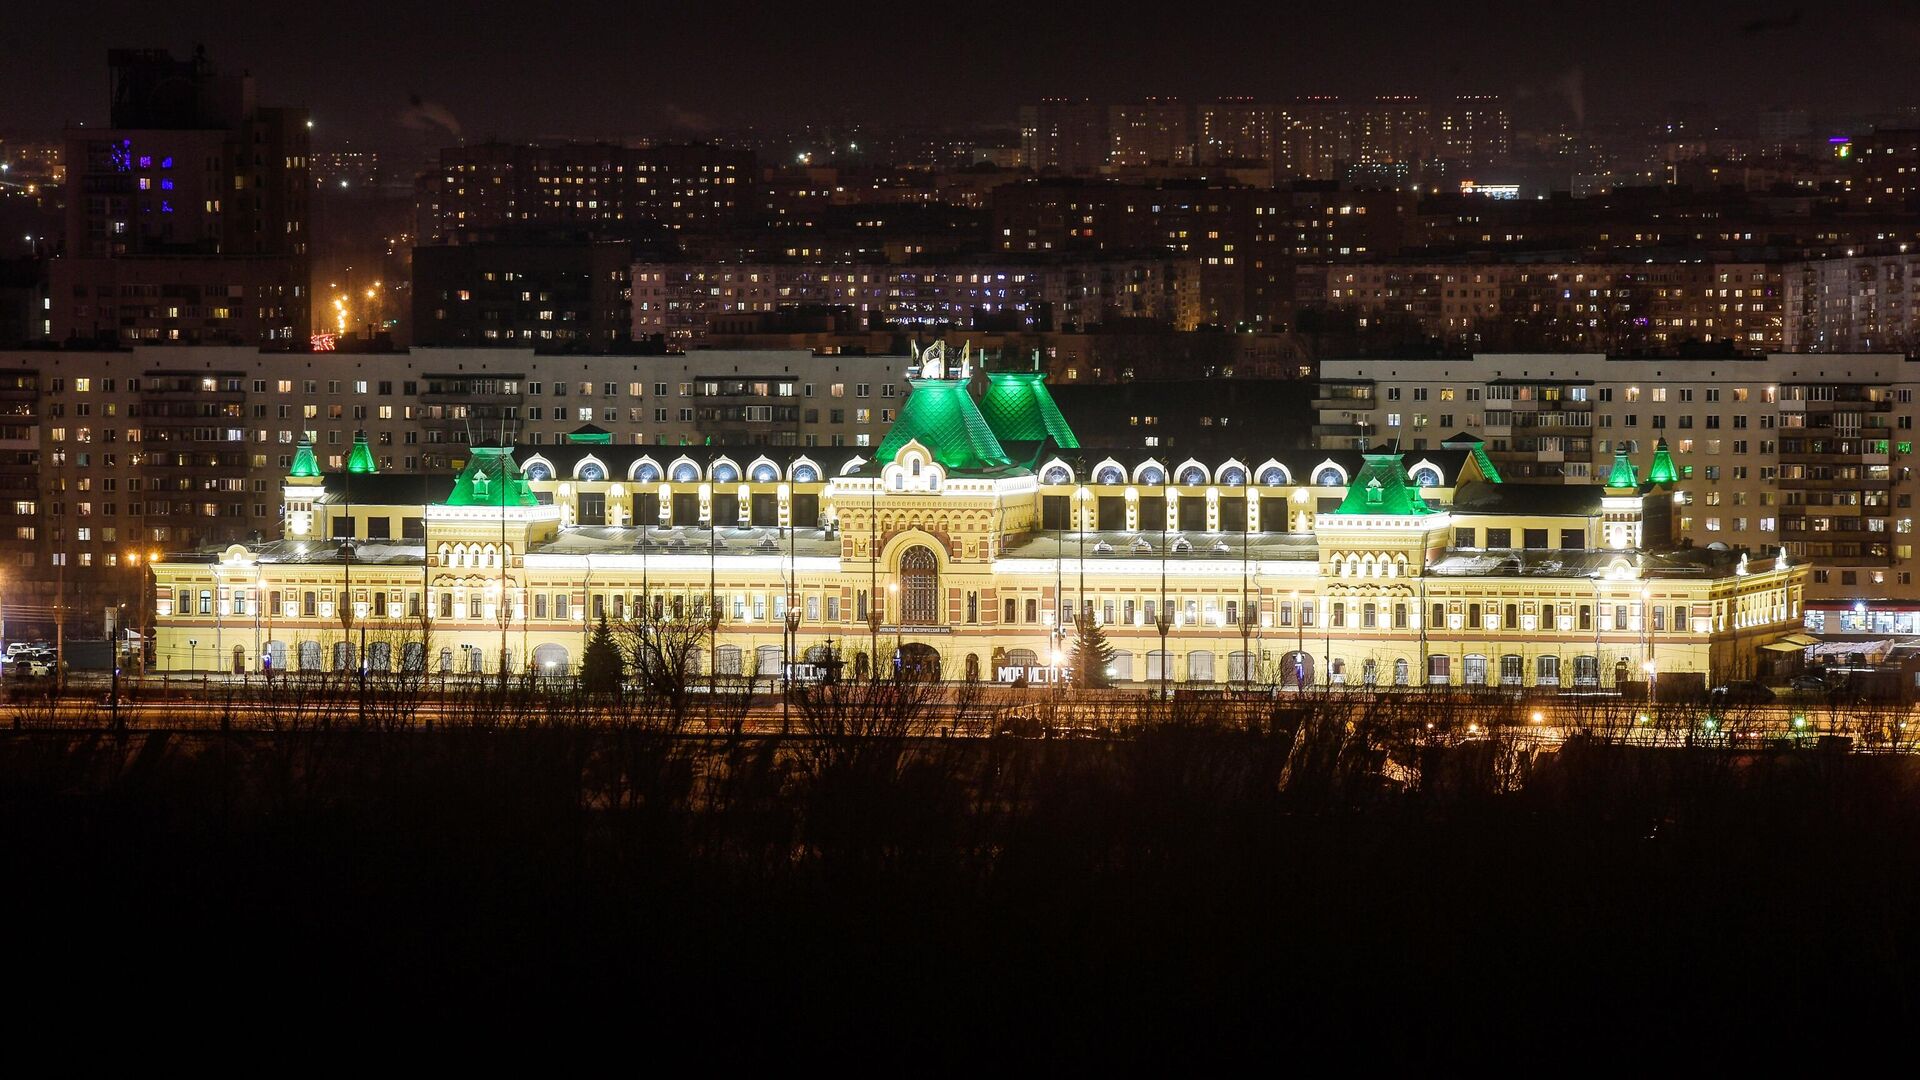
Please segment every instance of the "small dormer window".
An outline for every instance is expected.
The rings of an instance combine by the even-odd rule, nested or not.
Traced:
[[[911,474],[915,477],[921,476],[921,463],[917,458],[911,460],[910,464]]]
[[[1384,495],[1382,486],[1378,480],[1374,480],[1369,483],[1366,493],[1368,505],[1382,505]]]
[[[483,496],[487,494],[488,488],[488,480],[485,474],[480,472],[476,472],[473,478],[472,485],[473,491],[476,496]]]

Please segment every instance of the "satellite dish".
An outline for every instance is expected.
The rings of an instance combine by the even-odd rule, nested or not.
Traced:
[[[1730,550],[1729,546],[1724,542],[1715,541],[1707,545],[1709,550],[1724,552]]]

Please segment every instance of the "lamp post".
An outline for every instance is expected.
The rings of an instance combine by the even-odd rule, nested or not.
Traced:
[[[900,625],[897,610],[897,600],[899,592],[899,585],[897,581],[889,581],[886,588],[887,598],[886,610],[896,619],[896,628]],[[902,673],[900,669],[905,659],[897,648],[894,658],[894,675],[897,680]],[[896,641],[900,640],[899,635],[896,631]]]
[[[794,654],[797,650],[797,638],[801,615],[790,598],[784,621],[784,630],[782,650],[783,664],[782,719],[781,731],[783,735],[790,734],[790,702],[792,678],[795,664]]]
[[[190,658],[189,673],[197,669],[197,638],[190,638],[188,642],[190,649]]]
[[[1295,685],[1297,692],[1305,692],[1305,673],[1302,662],[1304,657],[1304,611],[1301,607],[1299,590],[1295,590],[1290,593],[1293,613],[1292,620],[1296,627],[1296,647],[1294,658]]]

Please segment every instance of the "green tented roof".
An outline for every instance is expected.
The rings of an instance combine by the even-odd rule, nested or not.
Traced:
[[[1049,438],[1061,449],[1079,449],[1077,438],[1046,387],[1044,376],[1041,372],[995,372],[987,374],[988,387],[980,403],[980,411],[1001,443],[1034,442]]]
[[[565,438],[568,444],[610,445],[613,440],[612,432],[594,425],[587,425],[567,434]]]
[[[1483,444],[1476,444],[1472,452],[1473,459],[1480,470],[1485,480],[1495,484],[1503,483],[1503,478],[1486,453]]]
[[[1346,515],[1419,515],[1434,512],[1424,502],[1416,488],[1408,482],[1401,455],[1394,453],[1364,454],[1364,465],[1349,485],[1346,495],[1335,513]]]
[[[357,432],[346,466],[347,472],[357,474],[371,474],[377,472],[377,466],[364,432]]]
[[[299,444],[289,474],[289,478],[316,478],[322,476],[311,442],[303,438]]]
[[[908,441],[915,440],[928,447],[935,459],[950,470],[987,470],[1012,464],[995,433],[969,395],[966,382],[954,380],[925,380],[908,378],[909,393],[897,419],[875,452],[875,462],[889,462]]]
[[[1624,450],[1616,451],[1616,456],[1605,485],[1609,488],[1638,488],[1637,470]]]
[[[1662,436],[1657,442],[1654,458],[1649,470],[1648,481],[1653,484],[1671,484],[1677,482],[1678,476],[1666,440]]]
[[[538,501],[514,460],[510,449],[499,447],[471,447],[471,457],[455,481],[445,506],[505,506],[530,507],[538,505]]]

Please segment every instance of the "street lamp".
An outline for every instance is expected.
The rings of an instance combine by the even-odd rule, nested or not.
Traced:
[[[190,649],[190,658],[189,673],[197,669],[197,639],[191,637],[188,642]]]
[[[790,699],[792,676],[794,669],[798,630],[800,623],[800,613],[790,597],[784,619],[783,658],[782,735],[788,734],[790,730]]]

